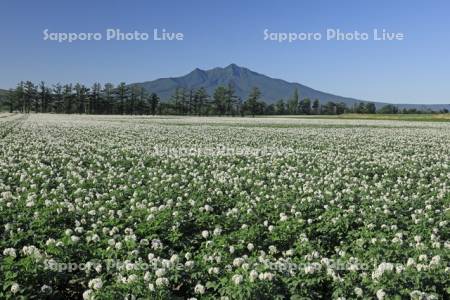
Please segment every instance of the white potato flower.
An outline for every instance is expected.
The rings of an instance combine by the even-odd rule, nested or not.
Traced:
[[[205,288],[202,284],[198,283],[194,288],[194,293],[199,294],[204,294],[205,292]]]
[[[10,289],[11,293],[15,294],[19,292],[20,290],[20,285],[18,283],[14,283],[12,284]]]
[[[101,278],[93,278],[95,279],[91,279],[88,284],[88,287],[92,289],[97,290],[101,289],[103,287],[103,283]]]
[[[232,276],[232,280],[235,285],[239,285],[241,284],[243,280],[243,276],[238,274]]]

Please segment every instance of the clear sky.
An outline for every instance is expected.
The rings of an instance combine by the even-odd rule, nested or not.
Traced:
[[[450,1],[379,0],[375,1],[246,1],[238,0],[216,1],[207,0],[175,1],[126,1],[122,0],[96,1],[44,1],[2,0],[0,10],[0,88],[12,88],[19,80],[45,81],[51,84],[58,82],[78,82],[89,84],[96,82],[141,82],[163,77],[174,77],[186,74],[195,68],[207,69],[235,63],[272,77],[298,82],[319,90],[360,99],[401,103],[450,103]],[[370,32],[375,28],[406,34],[404,41],[327,41],[324,34],[328,28],[338,28],[345,32]],[[44,41],[43,29],[53,32],[99,32],[104,35],[102,41],[83,41],[59,43],[55,41]],[[270,32],[318,32],[324,35],[321,41],[276,42],[264,40],[264,29]],[[109,28],[118,28],[124,32],[137,30],[152,33],[149,41],[106,41],[105,30]],[[153,41],[154,28],[184,33],[184,41]]]

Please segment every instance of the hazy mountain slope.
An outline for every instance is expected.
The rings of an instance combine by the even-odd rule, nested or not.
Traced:
[[[239,66],[232,64],[224,68],[219,67],[209,70],[196,69],[186,75],[172,78],[163,78],[152,81],[137,83],[136,84],[142,86],[149,92],[154,92],[158,94],[164,102],[168,100],[177,88],[196,89],[204,86],[211,96],[218,86],[225,86],[231,83],[235,88],[236,94],[243,99],[247,97],[251,90],[255,86],[261,90],[263,100],[269,103],[273,103],[280,99],[289,99],[292,95],[295,89],[298,89],[301,98],[319,99],[323,104],[330,101],[339,102],[343,102],[350,106],[358,102],[366,102],[371,100],[362,100],[340,96],[316,90],[301,84],[288,82],[280,79],[275,79]],[[398,104],[398,108],[415,108],[423,110],[429,109],[438,110],[445,108],[450,109],[450,104]],[[387,104],[387,103],[372,101],[379,108]]]
[[[176,88],[196,89],[204,86],[210,95],[220,85],[227,86],[230,82],[235,88],[237,95],[243,99],[247,97],[252,87],[256,86],[260,88],[264,100],[270,103],[272,103],[282,98],[287,99],[292,96],[294,89],[298,89],[302,98],[320,99],[322,102],[335,101],[342,101],[350,104],[359,101],[355,99],[342,97],[318,91],[303,85],[269,77],[252,71],[246,68],[240,67],[234,64],[232,64],[224,68],[215,68],[208,71],[196,69],[188,74],[180,77],[172,78],[163,78],[148,82],[136,83],[143,87],[148,91],[157,93],[163,100],[168,100]]]

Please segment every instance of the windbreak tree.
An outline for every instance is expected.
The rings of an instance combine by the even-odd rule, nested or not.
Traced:
[[[245,106],[246,108],[253,117],[257,114],[259,109],[261,108],[261,103],[260,105],[259,101],[261,94],[260,90],[256,87],[254,87],[247,100],[245,103]]]
[[[152,93],[149,98],[150,106],[150,110],[152,115],[155,115],[157,110],[158,105],[160,100],[157,94],[156,93]]]
[[[226,99],[226,113],[230,115],[235,115],[236,111],[238,110],[236,106],[237,106],[238,102],[238,98],[235,94],[235,88],[233,84],[231,83],[229,83],[227,88]]]
[[[115,113],[114,107],[115,107],[114,89],[114,85],[111,83],[106,83],[103,88],[102,93],[101,109],[102,113],[111,114]]]
[[[320,101],[317,99],[316,98],[313,102],[312,107],[312,113],[317,115],[318,113],[319,115],[321,111],[320,106]]]
[[[288,100],[287,108],[288,112],[288,113],[293,115],[298,114],[299,110],[299,94],[297,89],[295,89],[292,98]]]
[[[209,96],[205,88],[201,86],[196,92],[194,98],[194,113],[198,115],[202,115],[206,113],[209,105]]]
[[[118,101],[119,105],[119,113],[123,115],[126,111],[126,107],[125,105],[128,98],[129,89],[128,88],[124,82],[121,82],[118,86],[115,91],[115,97]]]
[[[310,115],[311,113],[311,103],[310,99],[307,98],[300,101],[300,112],[301,114]]]
[[[38,93],[37,88],[31,81],[27,81],[25,84],[24,89],[24,111],[28,114],[31,110],[32,105],[34,104],[35,109],[37,110],[38,97]]]
[[[284,115],[286,112],[286,107],[285,103],[283,99],[281,99],[277,101],[275,105],[275,113],[280,115]]]
[[[214,96],[213,96],[215,108],[217,113],[221,116],[222,116],[227,112],[228,102],[228,91],[225,87],[221,86],[214,91]]]
[[[371,114],[375,114],[376,112],[376,107],[374,103],[370,102],[366,103],[366,109],[367,113]]]

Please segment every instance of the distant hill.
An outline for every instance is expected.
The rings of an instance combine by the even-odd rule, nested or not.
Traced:
[[[378,109],[388,103],[379,102],[367,100],[363,100],[335,95],[317,90],[301,84],[289,82],[279,79],[275,79],[239,66],[235,64],[231,64],[224,68],[219,67],[208,70],[202,70],[197,68],[188,74],[180,77],[165,78],[134,84],[142,87],[149,92],[154,92],[158,94],[163,101],[168,101],[177,88],[195,89],[204,87],[211,96],[218,86],[226,86],[231,83],[235,88],[237,96],[243,99],[247,97],[253,87],[258,87],[262,93],[262,99],[268,103],[274,103],[280,99],[289,99],[292,95],[295,89],[298,89],[301,98],[319,99],[323,104],[330,101],[337,102],[344,102],[348,107],[360,102],[374,102]],[[422,110],[440,110],[446,108],[450,110],[450,104],[398,104],[398,108],[414,108]]]

